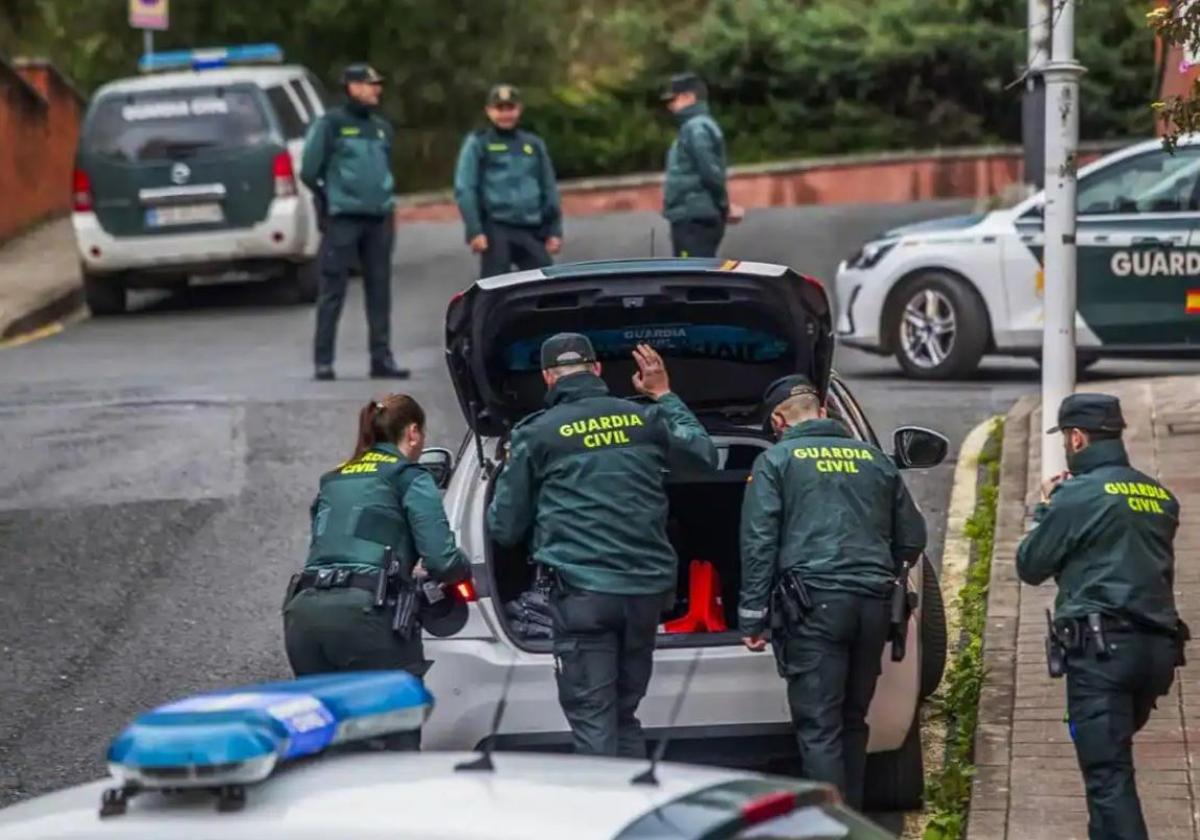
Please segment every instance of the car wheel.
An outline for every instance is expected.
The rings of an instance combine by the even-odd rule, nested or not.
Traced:
[[[918,810],[922,804],[924,789],[924,772],[919,715],[915,714],[909,732],[900,748],[892,752],[868,754],[865,777],[864,810],[878,812]]]
[[[286,297],[295,303],[310,304],[316,302],[319,291],[319,262],[314,259],[299,263],[288,263],[282,277],[283,290]]]
[[[123,314],[127,307],[127,296],[123,278],[119,275],[97,275],[83,272],[84,297],[88,307],[94,317]]]
[[[947,629],[944,602],[937,574],[930,560],[926,556],[922,563],[921,619],[920,628],[920,667],[921,699],[929,698],[937,689],[945,672],[948,647]]]
[[[892,341],[896,357],[906,374],[914,378],[936,380],[965,377],[975,370],[988,344],[989,336],[989,319],[983,302],[963,280],[944,272],[926,271],[907,281],[894,299],[897,313],[894,319]]]

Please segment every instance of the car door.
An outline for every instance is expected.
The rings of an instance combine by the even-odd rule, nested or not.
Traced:
[[[1197,229],[1200,218],[1200,146],[1183,146],[1170,155],[1160,147],[1122,159],[1081,179],[1078,192],[1078,249],[1077,310],[1083,326],[1106,348],[1150,348],[1195,342],[1198,335],[1196,314],[1200,307],[1200,251]],[[1192,311],[1188,310],[1189,292],[1194,292]]]

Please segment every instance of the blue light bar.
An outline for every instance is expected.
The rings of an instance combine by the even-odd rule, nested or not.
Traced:
[[[278,45],[269,43],[259,44],[162,52],[143,55],[139,61],[139,70],[144,73],[189,69],[198,70],[210,69],[242,64],[275,64],[283,62],[283,51]]]
[[[149,789],[243,785],[267,779],[279,762],[319,753],[332,745],[420,728],[433,706],[433,699],[420,681],[405,672],[389,671],[315,676],[288,682],[270,683],[197,696],[162,706],[139,717],[110,745],[107,756],[111,774],[126,788]]]

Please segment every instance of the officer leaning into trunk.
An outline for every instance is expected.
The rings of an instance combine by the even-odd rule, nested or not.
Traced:
[[[787,694],[805,777],[835,784],[852,807],[861,810],[868,737],[866,717],[880,672],[882,654],[890,632],[903,635],[907,613],[891,631],[890,596],[897,594],[907,604],[903,588],[908,568],[919,559],[926,543],[926,526],[892,460],[877,448],[855,439],[840,422],[827,418],[819,393],[803,376],[790,376],[771,384],[764,398],[770,425],[780,441],[756,459],[745,497],[741,524],[742,588],[737,617],[746,647],[753,651],[765,650],[768,625],[779,672],[787,680]]]
[[[1169,692],[1189,634],[1174,604],[1174,539],[1179,521],[1179,503],[1161,484],[1131,466],[1121,438],[1125,424],[1118,399],[1105,394],[1073,394],[1061,402],[1057,425],[1048,433],[1062,432],[1069,471],[1045,481],[1032,528],[1019,547],[1016,564],[1021,580],[1034,586],[1053,576],[1059,589],[1047,639],[1048,664],[1052,678],[1066,675],[1069,724],[1086,789],[1091,840],[1138,840],[1148,836],[1136,788],[1132,749],[1133,735],[1145,725],[1158,697]]]
[[[506,464],[497,481],[486,523],[498,543],[519,546],[533,529],[532,559],[552,577],[551,608],[559,700],[572,731],[576,753],[644,757],[645,745],[636,712],[651,677],[657,626],[676,585],[678,560],[666,534],[668,503],[663,480],[668,467],[707,471],[716,468],[717,452],[705,429],[677,395],[672,394],[667,373],[659,354],[644,344],[635,349],[634,388],[653,402],[648,405],[610,396],[591,342],[584,335],[565,333],[550,337],[541,348],[542,377],[548,388],[547,409],[530,416],[514,427]]]

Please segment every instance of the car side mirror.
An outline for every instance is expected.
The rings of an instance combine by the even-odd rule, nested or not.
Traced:
[[[941,464],[947,456],[949,449],[949,440],[938,432],[919,427],[907,426],[896,429],[893,435],[894,452],[892,458],[900,469],[927,469]]]
[[[435,447],[425,449],[420,456],[418,463],[426,469],[432,476],[438,489],[444,490],[448,487],[453,471],[453,455],[449,449]]]

